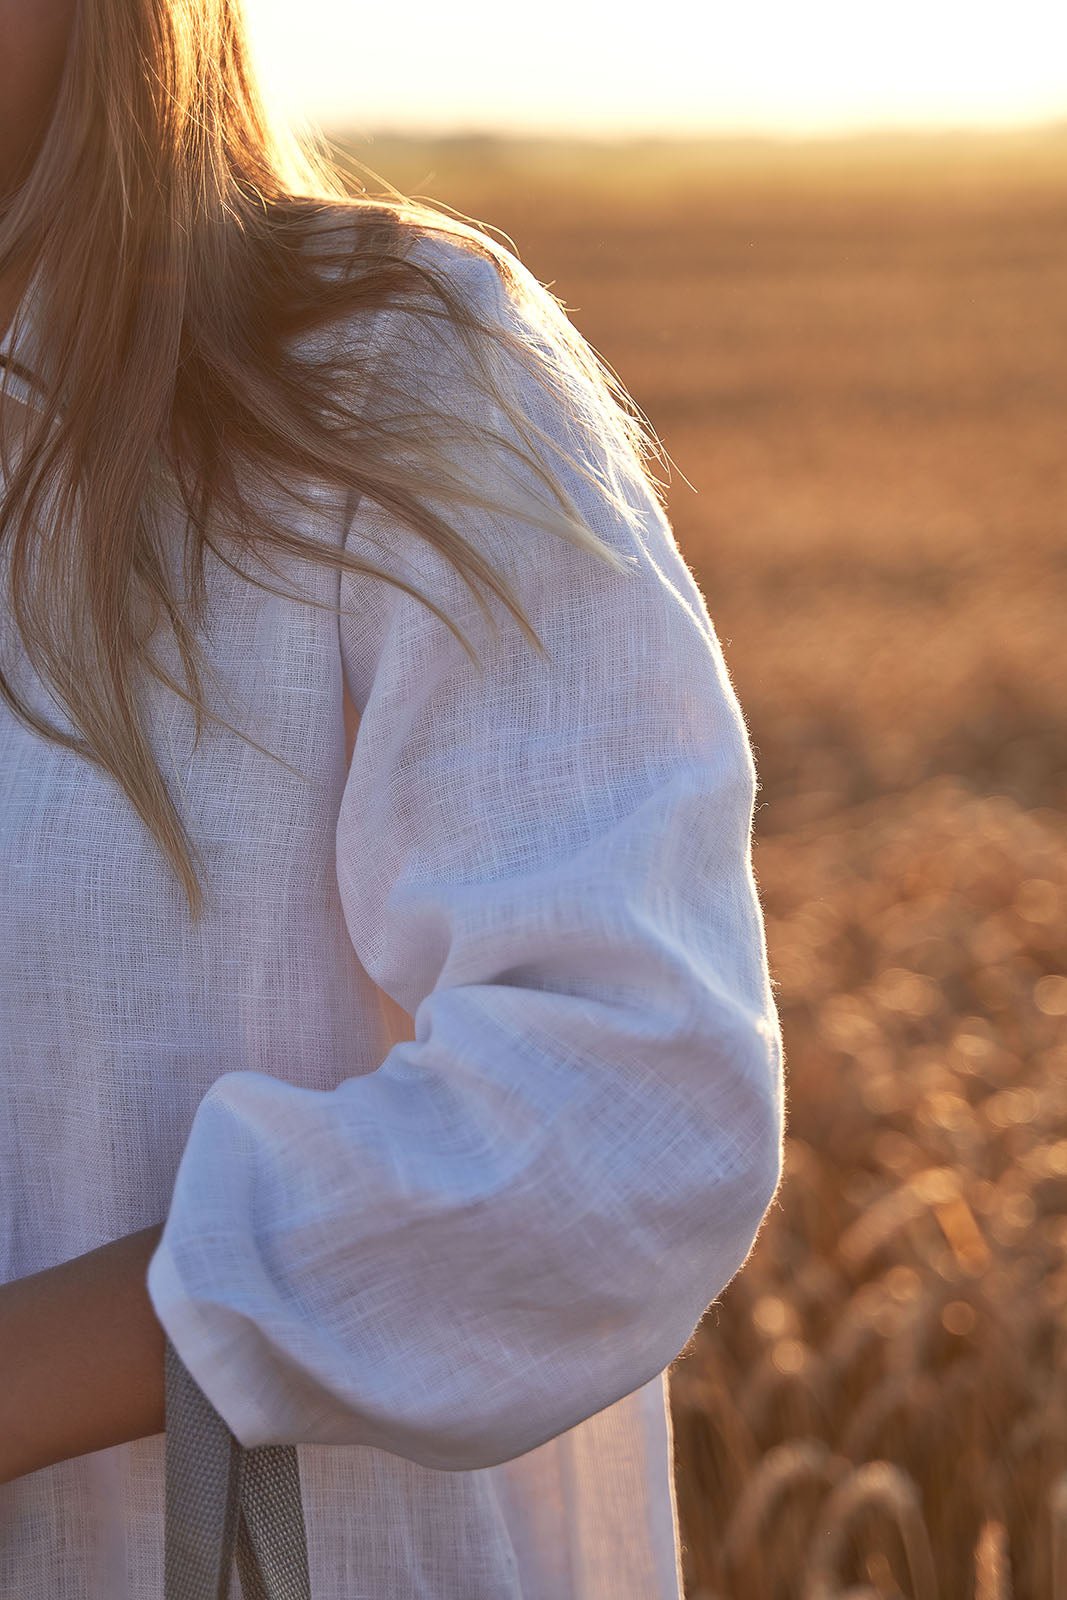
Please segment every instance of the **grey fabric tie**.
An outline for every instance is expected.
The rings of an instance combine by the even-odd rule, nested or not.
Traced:
[[[164,1549],[165,1600],[228,1600],[235,1557],[243,1600],[311,1600],[305,1531],[296,1447],[270,1445],[244,1449],[196,1383],[168,1338],[165,1343],[165,1516]]]

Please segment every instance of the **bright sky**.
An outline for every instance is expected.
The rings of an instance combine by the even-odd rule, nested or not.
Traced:
[[[395,7],[386,0],[243,0],[263,80],[290,117],[359,133],[464,129],[588,133],[728,131],[805,134],[908,125],[1024,124],[1067,117],[1067,6],[1049,0],[895,0],[874,5],[854,0],[612,0],[539,0],[527,10],[513,0],[407,0]]]

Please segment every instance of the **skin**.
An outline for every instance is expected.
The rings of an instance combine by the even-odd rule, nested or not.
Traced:
[[[165,1430],[164,1389],[164,1333],[148,1298],[145,1280],[148,1263],[163,1229],[158,1223],[45,1270],[0,1286],[0,1369],[6,1377],[0,1389],[0,1485],[55,1463]]]
[[[163,1227],[156,1223],[70,1260],[0,1287],[0,1485],[63,1460],[158,1433],[164,1430],[164,1333],[147,1294],[146,1271]],[[0,0],[0,205],[29,168],[47,129],[62,71],[77,0]],[[0,333],[8,329],[26,282],[26,274],[0,276]]]

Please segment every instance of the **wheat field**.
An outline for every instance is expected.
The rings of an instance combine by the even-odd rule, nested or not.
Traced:
[[[596,147],[486,139],[349,141],[347,148],[377,176],[501,231],[623,381],[671,454],[671,521],[713,615],[754,742],[761,781],[754,853],[787,1052],[789,1122],[784,1183],[744,1269],[710,1308],[671,1377],[688,1600],[1009,1600],[1067,1600],[1067,651],[1067,126],[1014,134],[873,138],[805,144],[743,141]]]

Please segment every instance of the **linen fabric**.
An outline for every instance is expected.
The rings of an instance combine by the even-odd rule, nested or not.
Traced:
[[[566,374],[578,411],[555,402],[511,360],[509,380],[544,454],[589,522],[631,565],[621,574],[522,517],[536,479],[503,451],[456,444],[456,471],[515,509],[438,508],[507,579],[550,655],[543,659],[497,600],[495,633],[450,565],[379,506],[307,484],[270,491],[293,527],[344,546],[428,596],[469,635],[482,667],[423,601],[384,582],[274,557],[269,594],[209,556],[210,608],[204,632],[212,707],[265,750],[209,719],[196,745],[191,708],[153,682],[145,691],[153,748],[206,863],[207,912],[198,924],[158,847],[110,775],[0,711],[0,1281],[14,1280],[166,1218],[146,1279],[153,1307],[187,1368],[244,1445],[297,1443],[315,1600],[680,1600],[681,1580],[667,1370],[748,1253],[781,1179],[783,1056],[750,848],[756,777],[749,737],[704,598],[633,456],[609,427],[591,436],[575,423],[589,394],[577,365]],[[163,1589],[163,1435],[57,1464],[0,1487],[0,1600],[157,1600]],[[398,362],[421,399],[514,437],[501,411],[477,394],[461,340],[398,306],[347,330],[351,360],[372,373]],[[520,262],[531,304],[512,301],[492,264],[427,234],[413,255],[443,266],[479,315],[538,344],[554,307]],[[71,725],[25,659],[4,599],[3,663],[32,705],[67,731]],[[624,484],[630,519],[610,506],[607,483]],[[582,453],[589,479],[555,455],[560,446]],[[160,642],[156,659],[181,678],[178,656]],[[359,727],[346,743],[346,699]]]

